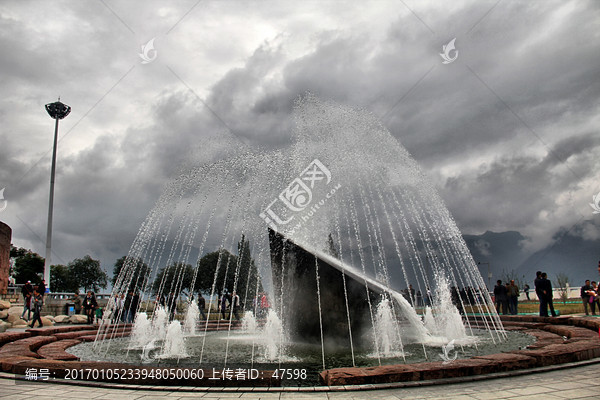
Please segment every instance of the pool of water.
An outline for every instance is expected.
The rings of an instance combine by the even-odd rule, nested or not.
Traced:
[[[68,352],[77,356],[83,361],[99,361],[122,362],[134,365],[161,366],[173,366],[210,369],[246,369],[273,370],[281,368],[294,371],[296,376],[286,373],[287,377],[283,382],[284,386],[318,385],[318,375],[323,369],[323,357],[320,345],[300,343],[287,343],[279,353],[261,344],[261,337],[231,332],[208,332],[200,335],[186,337],[186,348],[184,356],[162,356],[160,342],[145,348],[130,348],[130,338],[113,339],[110,346],[101,346],[94,348],[94,342],[87,342],[69,348]],[[474,356],[492,354],[524,348],[534,342],[536,338],[521,332],[508,331],[506,340],[494,342],[488,331],[473,330],[474,335],[468,339],[469,345],[454,344],[454,348],[434,343],[426,344],[405,344],[403,352],[384,356],[369,349],[356,348],[354,352],[354,365],[360,367],[423,362],[428,361],[442,361],[446,358],[453,359],[469,358]],[[353,366],[353,358],[350,349],[328,350],[324,357],[325,369]]]

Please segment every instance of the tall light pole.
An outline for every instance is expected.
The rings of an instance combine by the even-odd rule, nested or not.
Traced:
[[[57,145],[59,120],[64,118],[71,112],[71,107],[62,103],[59,97],[59,101],[45,105],[46,110],[51,117],[55,120],[55,128],[53,150],[51,172],[50,186],[49,201],[48,220],[46,242],[46,249],[44,269],[44,279],[46,283],[46,287],[50,290],[50,275],[51,253],[52,228],[54,193],[54,188],[56,164]]]
[[[492,276],[490,264],[489,262],[478,262],[478,265],[485,264],[487,264],[488,270],[488,285],[490,291],[491,289],[491,280]]]

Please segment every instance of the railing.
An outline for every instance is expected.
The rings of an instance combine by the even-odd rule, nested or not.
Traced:
[[[74,293],[66,292],[54,292],[46,294],[46,299],[59,300],[66,300],[73,297]],[[567,294],[567,299],[580,299],[580,287],[578,286],[574,287],[566,286]],[[21,288],[25,285],[23,284],[8,285],[7,296],[16,295],[21,296]],[[560,299],[564,288],[553,288],[553,299]],[[97,300],[108,300],[112,294],[109,293],[103,293],[99,294],[95,294]],[[529,296],[531,300],[538,300],[533,286],[529,291]],[[521,287],[520,292],[519,301],[523,301],[526,300],[526,296]],[[81,293],[80,296],[85,298],[85,293]],[[490,294],[493,298],[493,289]]]
[[[7,289],[7,295],[20,295],[21,293],[21,289],[24,284],[11,284],[13,285],[9,285]]]
[[[53,292],[51,293],[47,293],[46,296],[46,301],[50,300],[48,299],[55,300],[66,300],[73,297],[75,293],[69,292]],[[111,296],[110,292],[109,294],[95,294],[96,300],[108,300]],[[78,294],[82,299],[85,298],[85,293]]]

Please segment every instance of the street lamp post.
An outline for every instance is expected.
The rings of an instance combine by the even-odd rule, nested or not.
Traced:
[[[488,286],[491,291],[491,280],[492,276],[490,264],[489,262],[478,262],[478,265],[485,264],[487,264],[488,270]]]
[[[48,220],[46,242],[46,249],[44,269],[44,278],[48,290],[50,290],[50,276],[51,254],[52,228],[54,193],[54,188],[56,164],[56,160],[58,136],[58,132],[59,120],[64,118],[71,112],[71,107],[62,103],[59,97],[59,101],[45,105],[46,110],[51,117],[55,120],[55,128],[52,160],[50,186],[49,201]]]

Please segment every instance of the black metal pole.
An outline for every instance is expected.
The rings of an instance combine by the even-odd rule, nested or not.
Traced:
[[[51,250],[52,234],[53,212],[54,195],[55,175],[56,167],[57,145],[59,118],[55,118],[55,128],[53,149],[50,184],[49,200],[48,219],[46,241],[46,249],[44,271],[44,277],[48,290],[51,290],[50,283]]]

